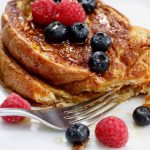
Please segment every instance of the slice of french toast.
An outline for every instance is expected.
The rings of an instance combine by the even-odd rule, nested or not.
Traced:
[[[69,84],[63,85],[63,88],[70,91],[71,93],[78,94],[84,91],[93,91],[98,92],[103,91],[112,90],[116,87],[132,86],[131,87],[137,86],[141,87],[141,89],[144,84],[149,84],[150,82],[150,30],[147,30],[141,27],[132,27],[132,28],[128,34],[129,38],[127,43],[122,43],[123,48],[121,50],[121,47],[117,49],[115,47],[108,52],[108,54],[111,58],[111,61],[109,69],[103,76],[98,76],[92,75],[87,79],[82,81],[76,82]]]
[[[64,89],[74,95],[79,95],[86,92],[89,96],[92,93],[104,93],[104,92],[116,89],[116,87],[120,87],[117,92],[122,95],[121,100],[125,100],[137,94],[149,92],[150,76],[150,31],[140,27],[131,26],[127,18],[111,7],[106,5],[101,2],[97,2],[97,7],[93,14],[87,15],[86,23],[90,30],[90,34],[89,38],[84,45],[79,45],[64,43],[58,45],[54,45],[46,43],[44,38],[43,29],[36,26],[32,21],[31,12],[30,10],[31,0],[15,0],[10,2],[9,2],[2,18],[2,40],[7,49],[16,60],[28,69],[28,71],[36,74],[46,79],[52,84],[59,85],[59,87]],[[98,74],[91,72],[88,66],[88,61],[91,54],[90,39],[97,31],[105,31],[112,39],[113,43],[107,52],[110,59],[110,66],[107,72],[103,74]]]
[[[32,22],[31,11],[31,0],[15,0],[9,2],[3,15],[2,20],[2,38],[3,42],[8,49],[10,53],[30,71],[41,76],[50,81],[50,83],[59,85],[62,84],[85,80],[94,74],[89,70],[88,63],[89,58],[91,54],[90,40],[93,35],[98,31],[106,31],[113,38],[114,44],[116,49],[122,47],[126,42],[128,33],[131,27],[127,18],[112,8],[103,4],[99,0],[96,9],[92,14],[88,15],[85,22],[90,30],[90,33],[88,39],[84,45],[80,45],[64,43],[56,45],[49,44],[45,42],[44,33],[43,34],[44,29],[38,27]],[[110,51],[112,51],[114,46],[111,47]]]
[[[66,106],[84,101],[90,98],[94,97],[94,95],[89,95],[91,96],[85,95],[79,95],[77,96],[71,95],[65,91],[60,89],[55,88],[47,84],[43,81],[32,75],[31,75],[20,66],[10,55],[3,46],[0,38],[0,79],[4,84],[6,87],[28,99],[44,105],[47,105],[55,107],[59,107]]]

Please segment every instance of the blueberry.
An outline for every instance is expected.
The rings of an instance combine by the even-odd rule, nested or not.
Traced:
[[[136,108],[133,113],[133,118],[136,124],[140,126],[145,126],[150,124],[150,108],[143,106],[139,106],[141,107]]]
[[[96,52],[94,52],[91,56],[89,60],[89,65],[92,71],[96,72],[97,73],[104,73],[108,70],[109,66],[110,63],[109,58],[106,53],[98,51]]]
[[[74,24],[70,27],[69,33],[70,35],[70,41],[73,42],[80,44],[84,43],[89,33],[89,28],[88,30],[87,26],[82,23],[79,22]]]
[[[93,12],[96,7],[96,0],[78,0],[78,1],[83,7],[86,12],[89,13]]]
[[[96,33],[92,38],[91,41],[91,46],[93,51],[96,52],[94,51],[99,51],[106,52],[110,46],[111,46],[112,42],[111,38],[105,33],[101,32]]]
[[[59,22],[55,21],[57,22],[53,22],[46,27],[45,30],[45,38],[47,42],[52,43],[60,43],[67,39],[67,30],[66,26],[65,26]]]
[[[58,5],[61,1],[62,0],[54,0],[54,3],[55,1]]]
[[[71,126],[67,129],[66,134],[66,139],[71,143],[81,143],[87,141],[88,138],[90,134],[89,128],[86,126],[82,124],[75,124]]]

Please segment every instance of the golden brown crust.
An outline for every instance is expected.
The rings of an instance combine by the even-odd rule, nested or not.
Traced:
[[[81,102],[96,96],[98,95],[90,92],[89,92],[76,96],[68,94],[67,92],[60,89],[56,89],[56,88],[47,84],[38,78],[31,75],[26,71],[19,65],[17,64],[15,60],[13,60],[9,54],[5,52],[1,42],[0,43],[0,77],[4,84],[11,89],[24,97],[45,105],[49,105],[53,107],[62,107]],[[150,88],[149,84],[145,83],[141,84],[132,85],[125,85],[121,88],[118,88],[118,91],[115,92],[121,96],[117,99],[120,101],[123,101],[128,99],[139,94],[140,93],[150,93]]]
[[[61,59],[61,57],[57,56],[57,61],[54,56],[57,55],[50,52],[48,54],[46,51],[40,52],[37,50],[40,48],[37,42],[31,42],[32,40],[30,36],[30,38],[26,38],[24,34],[22,35],[21,32],[21,28],[17,17],[17,20],[15,17],[16,14],[13,12],[12,14],[13,9],[17,14],[17,9],[14,5],[15,1],[11,1],[8,5],[6,9],[6,11],[3,16],[2,23],[3,30],[2,31],[2,38],[5,45],[13,56],[19,61],[26,66],[27,69],[35,73],[39,74],[49,80],[53,83],[57,84],[61,83],[60,84],[68,82],[76,81],[86,79],[89,74],[88,70],[86,70],[83,68],[78,66],[78,67],[75,66],[71,67],[71,64],[69,64]],[[26,32],[25,34],[27,34],[27,30]],[[64,79],[64,75],[65,73],[65,77]],[[13,19],[11,18],[14,17]],[[56,62],[58,61],[59,63]]]
[[[3,31],[2,38],[5,45],[13,56],[24,65],[25,65],[28,70],[40,75],[45,78],[49,80],[54,84],[61,84],[68,83],[76,81],[80,81],[88,78],[91,74],[88,67],[88,59],[91,54],[90,39],[95,32],[104,30],[118,42],[118,38],[124,37],[130,27],[128,20],[122,15],[112,8],[108,6],[104,5],[100,2],[98,3],[98,7],[95,12],[88,16],[85,23],[89,26],[90,32],[89,38],[85,44],[80,46],[80,45],[68,44],[66,43],[58,45],[51,45],[46,43],[44,39],[43,30],[37,29],[32,22],[27,20],[26,16],[24,16],[23,11],[18,8],[16,2],[21,2],[19,0],[13,1],[8,3],[6,10],[3,16],[2,23]],[[99,24],[100,19],[109,19],[108,24],[104,22]],[[111,29],[107,29],[107,25],[111,27]]]
[[[47,84],[43,81],[32,75],[28,74],[28,72],[24,70],[21,66],[19,66],[16,62],[5,50],[2,44],[1,39],[0,41],[0,78],[5,85],[9,88],[26,98],[37,102],[46,105],[50,105],[54,107],[58,107],[65,106],[83,101],[90,98],[91,97],[85,96],[74,96],[60,89],[57,89]]]
[[[149,83],[150,81],[150,47],[149,45],[150,39],[143,37],[139,47],[135,46],[132,50],[132,51],[128,49],[125,50],[123,55],[120,56],[120,59],[118,58],[113,61],[109,69],[110,73],[103,75],[107,78],[95,77],[94,75],[89,77],[88,79],[78,82],[70,83],[72,84],[67,84],[63,86],[64,88],[72,93],[77,94],[84,91],[95,91],[95,92],[111,90],[115,87],[119,86],[121,87],[125,85],[133,85],[145,83]],[[138,30],[141,30],[146,31],[143,29],[138,27],[134,27],[132,32],[138,32]],[[143,35],[139,34],[140,35],[136,34],[137,38],[141,37]],[[150,31],[147,31],[147,35],[150,35]],[[136,38],[134,42],[137,42]]]

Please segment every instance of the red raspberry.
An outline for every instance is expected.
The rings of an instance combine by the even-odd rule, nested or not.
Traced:
[[[57,4],[52,0],[39,0],[32,3],[32,12],[33,20],[37,23],[41,25],[47,25],[54,21],[55,19],[55,17],[57,13]]]
[[[105,145],[109,146],[110,147],[119,148],[123,146],[127,143],[128,139],[128,129],[124,121],[116,117],[112,116],[105,118],[100,121],[97,125],[95,130],[95,134],[98,140]]]
[[[58,6],[58,15],[56,19],[58,21],[67,26],[71,26],[73,24],[77,22],[82,22],[84,21],[86,17],[85,12],[82,6],[80,6],[82,5],[74,1],[72,2],[67,0],[63,0]]]
[[[24,99],[18,95],[14,93],[12,93],[9,97],[5,99],[3,103],[1,104],[1,108],[21,108],[25,109],[30,110],[31,108],[30,104]],[[15,116],[4,116],[6,117],[2,117],[4,121],[8,122],[9,123],[17,123],[23,120],[24,118],[25,117]]]

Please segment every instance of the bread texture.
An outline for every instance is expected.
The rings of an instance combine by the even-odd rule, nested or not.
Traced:
[[[8,3],[2,18],[2,41],[6,49],[1,51],[0,60],[0,70],[1,76],[5,84],[22,95],[38,102],[45,104],[50,104],[54,101],[58,101],[54,105],[60,101],[76,103],[86,100],[108,91],[112,91],[117,88],[116,93],[120,94],[120,100],[123,101],[141,93],[149,93],[150,89],[150,31],[141,27],[132,26],[127,18],[115,9],[99,1],[98,0],[96,10],[91,14],[87,15],[85,23],[88,27],[90,31],[87,41],[82,45],[64,43],[56,45],[49,44],[45,41],[43,28],[39,28],[32,20],[31,9],[31,0],[13,0]],[[111,37],[113,42],[112,46],[108,49],[107,53],[110,59],[110,66],[107,72],[103,74],[97,74],[91,71],[88,65],[89,58],[92,53],[90,45],[90,40],[94,33],[104,31]],[[17,69],[17,73],[12,69],[11,69],[9,64],[13,64]],[[42,94],[47,96],[42,99]],[[14,73],[14,77],[9,75]],[[29,84],[29,79],[33,81]],[[52,97],[46,93],[51,93]],[[54,96],[55,100],[51,98]],[[18,74],[21,70],[22,73]],[[41,94],[40,98],[37,97]],[[11,58],[15,58],[15,61]],[[17,90],[17,85],[19,85]],[[7,73],[11,71],[11,73]]]
[[[6,87],[19,94],[25,98],[36,102],[40,104],[41,105],[47,105],[53,107],[64,107],[79,103],[87,100],[92,99],[102,94],[106,94],[105,93],[94,93],[88,92],[83,94],[77,95],[72,95],[67,92],[67,91],[60,89],[57,88],[48,84],[44,81],[30,74],[21,66],[15,61],[3,46],[1,40],[0,42],[0,78]],[[118,90],[114,89],[114,94],[118,94],[119,95],[118,99],[118,103],[126,100],[141,93],[150,93],[150,84],[138,84],[133,86],[127,85],[122,86],[124,87],[120,87],[117,89]]]
[[[0,41],[0,77],[1,81],[5,84],[6,87],[28,99],[44,105],[48,105],[50,106],[57,107],[66,106],[84,101],[90,98],[91,97],[80,95],[76,96],[72,95],[61,89],[58,89],[49,85],[45,82],[38,78],[34,76],[29,74],[26,70],[24,70],[22,66],[21,66],[14,60],[3,46],[1,40]]]

